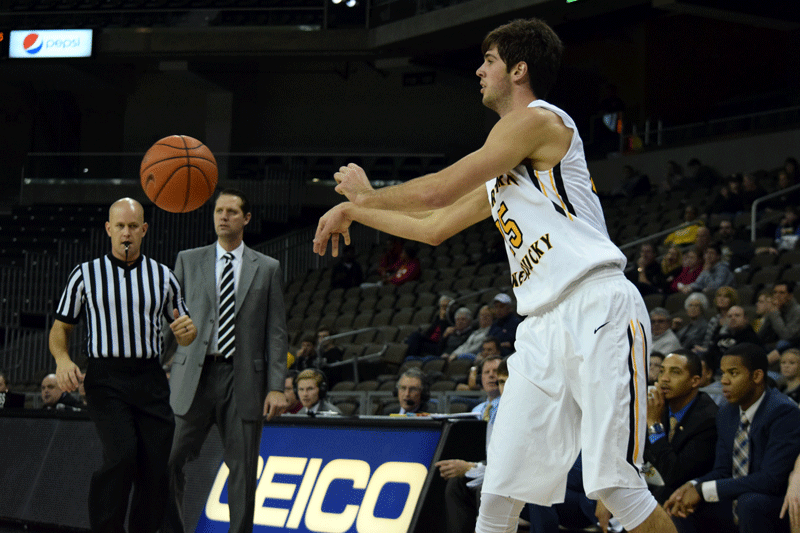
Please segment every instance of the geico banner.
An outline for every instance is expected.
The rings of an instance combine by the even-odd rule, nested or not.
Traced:
[[[284,531],[342,533],[407,533],[441,434],[441,429],[419,428],[365,428],[298,426],[266,426],[262,438],[258,470],[259,478],[255,501],[254,531]],[[229,528],[229,513],[227,493],[228,467],[222,462],[196,529],[198,533],[227,532]]]
[[[9,58],[55,58],[90,57],[92,49],[92,30],[16,30],[10,32],[9,45]]]

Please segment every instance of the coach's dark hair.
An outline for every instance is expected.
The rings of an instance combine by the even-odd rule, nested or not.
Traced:
[[[534,18],[529,19],[517,19],[493,30],[485,37],[481,47],[484,55],[491,47],[496,46],[500,57],[506,64],[508,73],[521,61],[527,64],[529,84],[536,98],[544,99],[555,83],[560,65],[563,52],[563,44],[557,35],[544,21]]]
[[[238,197],[241,201],[241,206],[242,210],[245,215],[251,212],[250,209],[250,203],[245,194],[245,193],[237,189],[231,188],[228,188],[221,190],[217,196],[217,201],[221,195],[229,195]]]
[[[684,349],[676,349],[678,350],[671,351],[666,354],[667,358],[670,355],[676,355],[685,357],[687,362],[687,369],[690,376],[702,376],[702,364],[700,356],[690,350]]]
[[[766,376],[769,364],[767,357],[767,353],[764,348],[753,343],[741,343],[731,347],[723,353],[723,356],[736,356],[742,359],[744,365],[751,374],[756,370],[762,370]]]

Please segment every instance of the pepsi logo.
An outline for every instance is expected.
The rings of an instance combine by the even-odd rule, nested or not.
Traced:
[[[23,47],[25,51],[29,54],[34,55],[38,53],[43,47],[43,39],[36,33],[31,33],[25,37],[23,41]]]

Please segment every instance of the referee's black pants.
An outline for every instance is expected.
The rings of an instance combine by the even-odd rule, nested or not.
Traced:
[[[103,449],[103,465],[92,476],[89,494],[89,514],[92,533],[124,533],[124,523],[132,486],[133,490],[128,528],[128,533],[151,533],[157,531],[162,524],[168,492],[167,462],[172,443],[174,427],[174,417],[169,402],[169,383],[158,360],[90,359],[84,381],[89,415],[96,427]]]

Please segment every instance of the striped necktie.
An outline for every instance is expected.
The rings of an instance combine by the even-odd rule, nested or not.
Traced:
[[[235,323],[235,293],[233,263],[233,253],[226,253],[223,257],[226,261],[222,275],[220,289],[219,329],[218,334],[218,352],[227,359],[234,354],[235,346],[234,321]]]
[[[735,479],[747,476],[749,472],[749,457],[750,447],[748,430],[749,428],[749,422],[745,415],[742,413],[740,421],[740,425],[735,435],[733,446],[732,471],[732,477]],[[732,502],[732,508],[734,523],[738,525],[737,504],[737,499]]]

